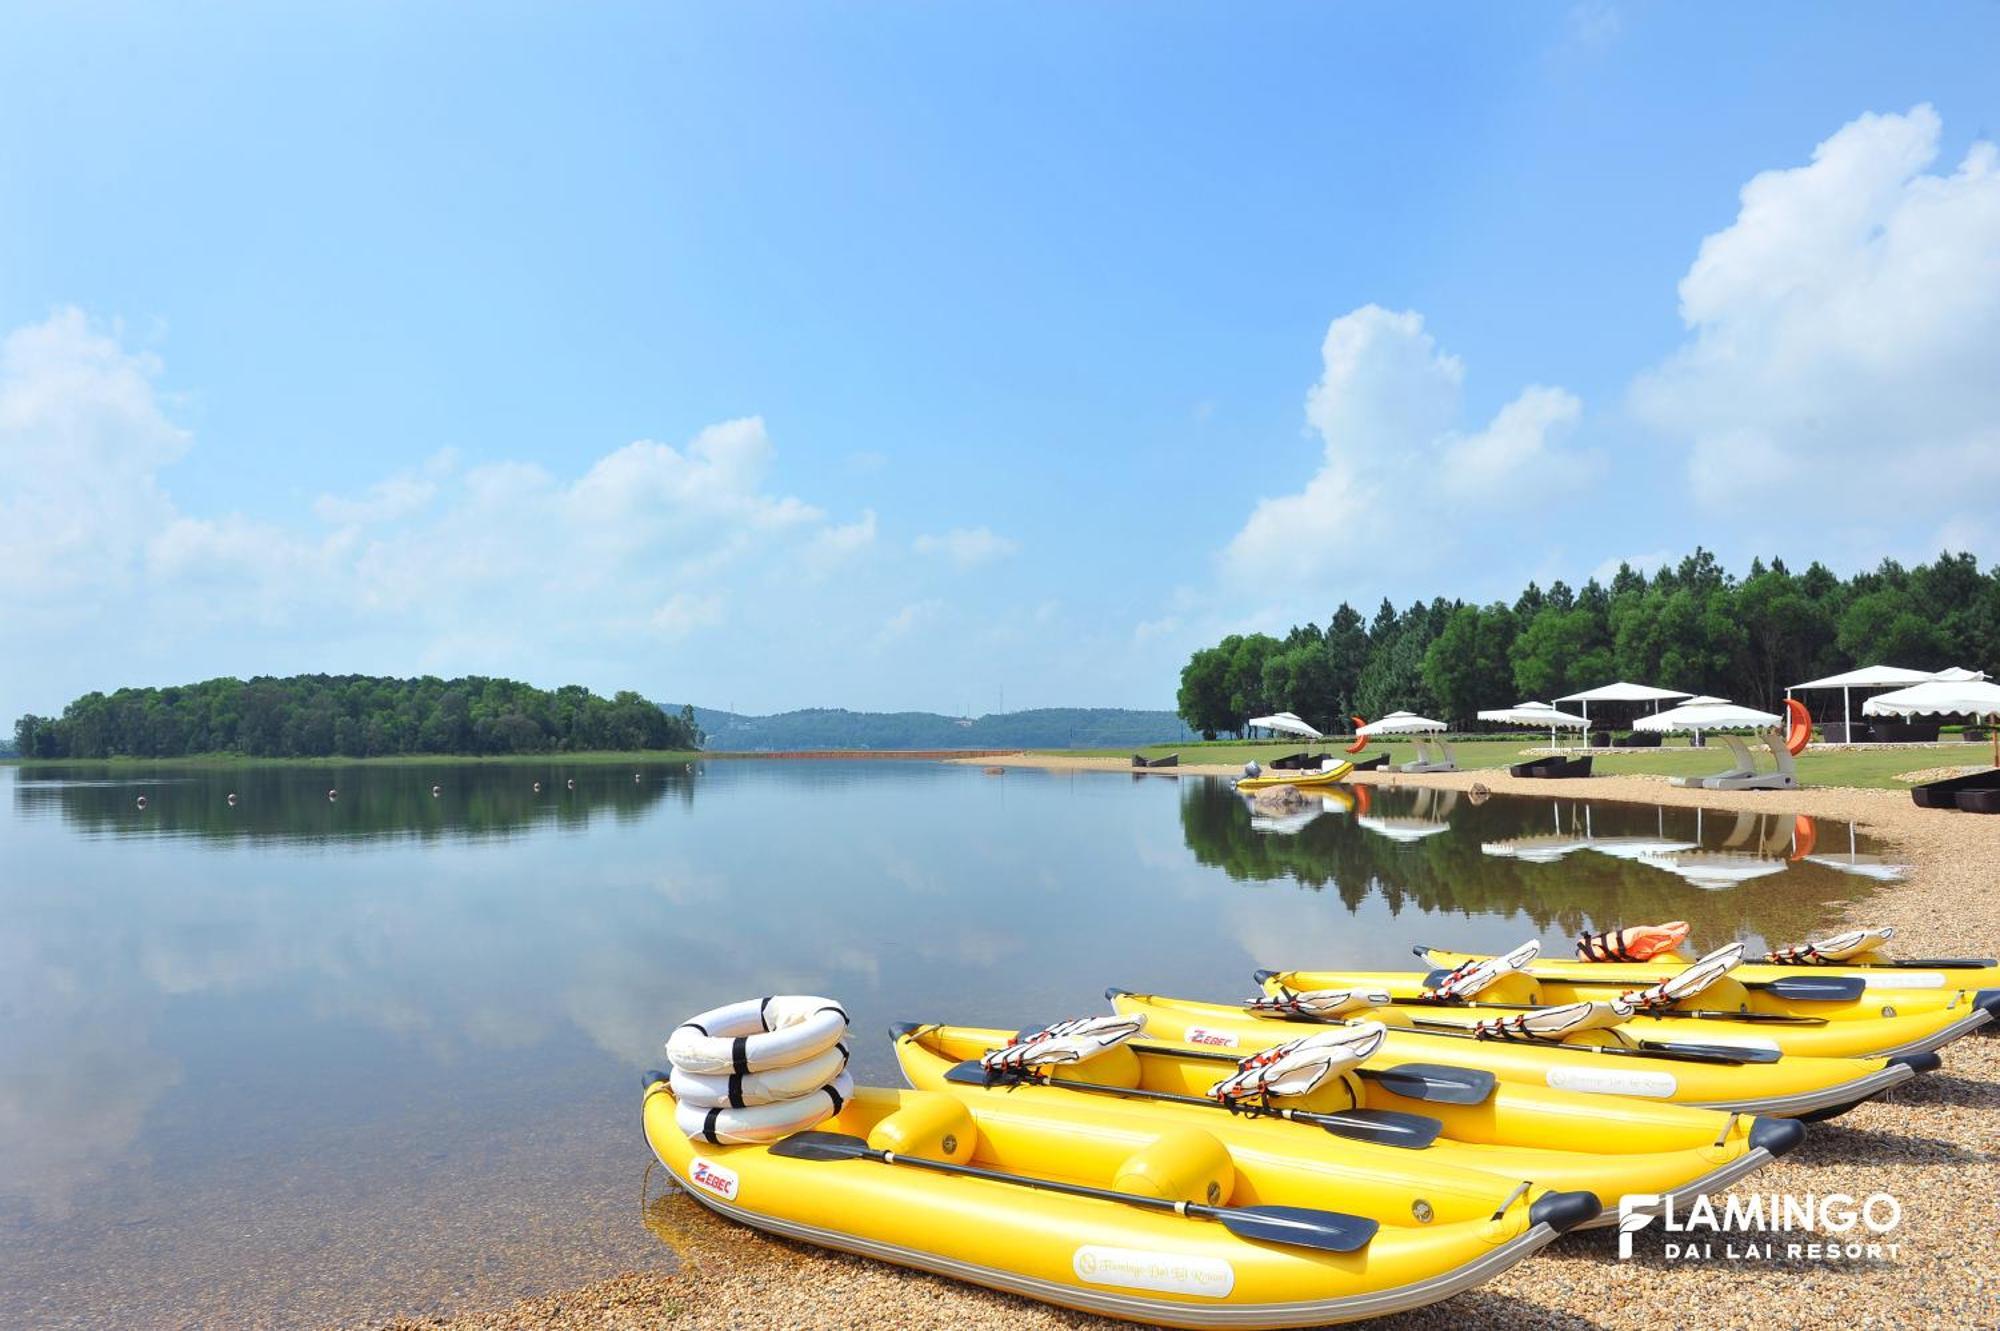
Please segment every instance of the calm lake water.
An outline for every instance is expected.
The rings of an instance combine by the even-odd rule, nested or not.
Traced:
[[[949,1020],[1011,1026],[1100,1010],[1107,983],[1220,999],[1248,995],[1255,966],[1407,966],[1412,941],[1493,949],[1535,935],[1560,948],[1577,928],[1685,917],[1701,943],[1799,937],[1893,871],[1847,825],[1756,815],[1380,789],[1325,800],[1286,820],[1256,820],[1222,781],[889,762],[712,761],[691,766],[516,765],[206,769],[0,769],[0,1321],[19,1326],[307,1326],[495,1303],[675,1258],[644,1213],[649,1154],[637,1129],[639,1075],[681,1017],[730,999],[781,990],[836,995],[855,1016],[858,1079],[896,1080],[883,1031],[892,1020]]]

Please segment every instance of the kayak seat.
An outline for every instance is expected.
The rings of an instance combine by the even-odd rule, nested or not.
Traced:
[[[869,1148],[924,1159],[964,1163],[971,1161],[980,1136],[977,1124],[966,1105],[954,1096],[932,1091],[902,1092],[899,1107],[876,1122],[866,1137]]]
[[[1226,1144],[1204,1131],[1190,1127],[1171,1130],[1128,1156],[1116,1169],[1112,1189],[1172,1201],[1215,1206],[1226,1205],[1235,1185],[1235,1166]]]

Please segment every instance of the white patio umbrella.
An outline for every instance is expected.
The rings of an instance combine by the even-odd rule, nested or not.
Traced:
[[[1670,690],[1622,681],[1556,698],[1554,702],[1577,702],[1582,704],[1582,714],[1587,720],[1589,703],[1594,701],[1641,702],[1650,701],[1656,703],[1690,697],[1685,691]]]
[[[1984,681],[1990,678],[1986,672],[1976,671],[1961,667],[1950,667],[1936,673],[1932,678],[1937,681],[1954,682]]]
[[[1840,688],[1843,698],[1843,721],[1847,742],[1852,742],[1851,693],[1852,688],[1902,688],[1930,681],[1941,676],[1928,671],[1877,664],[1789,686],[1786,697],[1799,690]]]
[[[1581,730],[1589,725],[1586,718],[1561,711],[1550,704],[1537,701],[1524,701],[1510,708],[1482,710],[1476,714],[1478,719],[1502,724],[1539,727],[1546,725],[1550,730],[1550,749],[1556,748],[1556,733],[1558,728],[1573,728]]]
[[[1863,705],[1864,714],[1888,716],[1943,715],[1966,715],[1976,717],[2000,715],[2000,686],[1981,680],[1944,680],[1940,679],[1869,698]],[[2000,727],[1993,732],[1995,765],[2000,767]]]
[[[1639,730],[1667,732],[1739,729],[1767,730],[1784,726],[1784,719],[1778,715],[1726,701],[1683,705],[1666,711],[1639,718],[1634,722],[1634,728]]]
[[[1246,729],[1264,729],[1309,739],[1323,739],[1322,733],[1289,711],[1261,717],[1252,718],[1246,722]]]
[[[1356,734],[1372,738],[1385,735],[1442,732],[1448,728],[1444,722],[1423,717],[1407,711],[1396,711],[1358,728]]]

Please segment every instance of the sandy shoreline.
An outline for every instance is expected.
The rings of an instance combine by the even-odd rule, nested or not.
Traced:
[[[1879,1263],[1663,1261],[1655,1238],[1621,1264],[1610,1232],[1571,1236],[1481,1289],[1419,1312],[1363,1323],[1393,1331],[1474,1327],[1601,1328],[1973,1327],[2000,1324],[2000,1038],[1982,1033],[1945,1050],[1945,1068],[1837,1120],[1812,1126],[1805,1147],[1738,1186],[1739,1193],[1894,1194],[1903,1208],[1896,1259]],[[398,1331],[685,1327],[1116,1327],[1120,1325],[921,1275],[760,1237],[710,1217],[685,1198],[668,1194],[649,1201],[645,1222],[681,1259],[678,1274],[633,1274],[496,1310],[387,1323]],[[1562,785],[1516,779],[1500,769],[1439,775],[1356,774],[1366,783],[1470,789],[1477,782],[1492,791],[1765,811],[1777,808],[1861,823],[1909,859],[1912,875],[1876,894],[1857,923],[1894,923],[1902,955],[1993,955],[2000,950],[2000,901],[1992,889],[2000,852],[2000,819],[1916,809],[1904,792],[1826,788],[1789,792],[1707,792],[1670,787],[1664,779],[1621,775]],[[1128,759],[1026,754],[966,760],[983,766],[1129,771]],[[1235,775],[1233,765],[1176,768],[1183,775]]]

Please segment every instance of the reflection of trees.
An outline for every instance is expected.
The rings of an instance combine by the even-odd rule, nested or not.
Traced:
[[[70,825],[100,835],[165,835],[224,840],[324,841],[503,836],[535,825],[582,826],[601,814],[632,822],[670,795],[690,804],[694,798],[695,763],[613,765],[526,762],[488,765],[322,765],[309,767],[149,768],[141,775],[129,768],[86,765],[19,769],[14,796],[24,814],[57,810]]]
[[[1265,835],[1253,829],[1245,802],[1222,782],[1192,779],[1182,785],[1181,814],[1185,843],[1198,861],[1249,882],[1288,879],[1315,890],[1331,890],[1352,913],[1375,894],[1398,916],[1405,912],[1525,915],[1541,929],[1572,932],[1619,923],[1685,918],[1699,939],[1788,936],[1824,922],[1827,899],[1864,899],[1874,889],[1811,864],[1788,863],[1784,872],[1731,891],[1707,891],[1652,865],[1590,851],[1576,852],[1550,864],[1485,855],[1481,844],[1549,832],[1555,819],[1582,828],[1584,803],[1495,796],[1478,807],[1461,800],[1450,813],[1450,833],[1402,843],[1364,829],[1348,816],[1330,813],[1285,836]],[[1591,835],[1598,838],[1663,836],[1709,847],[1768,853],[1789,843],[1790,816],[1708,814],[1698,825],[1695,810],[1603,803],[1586,806]],[[1379,816],[1436,816],[1419,788],[1367,790],[1373,813]]]

